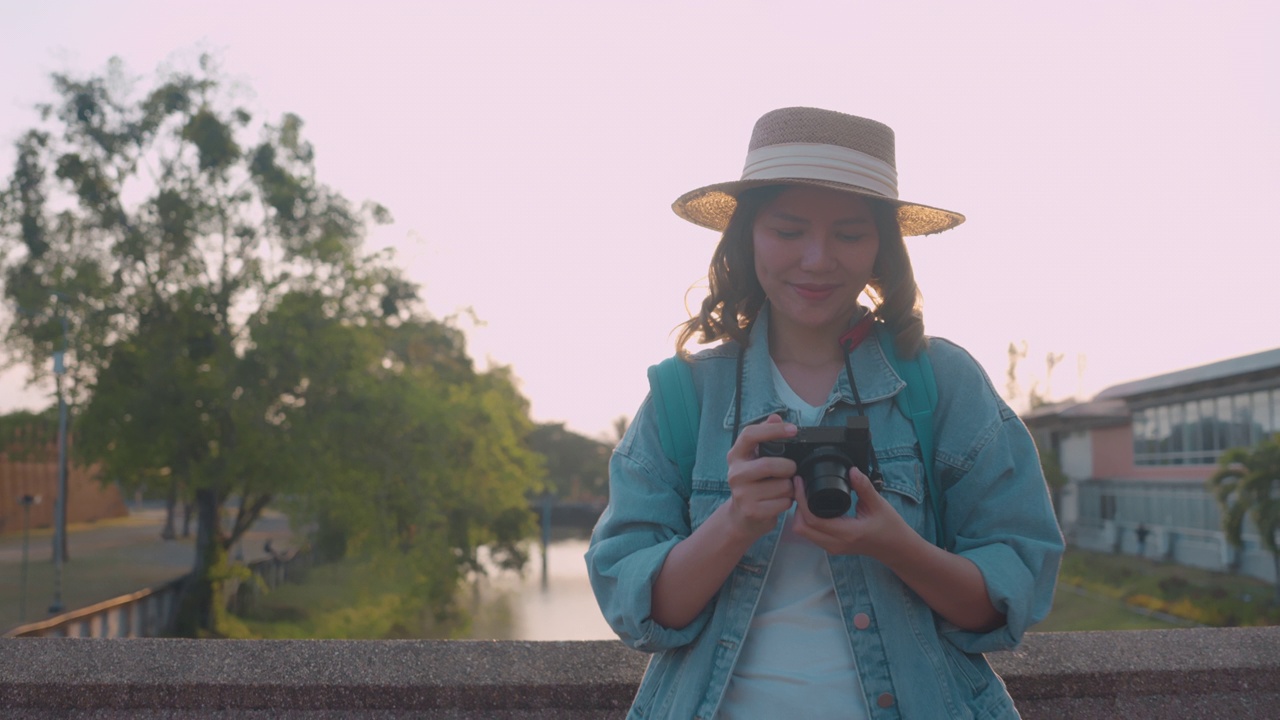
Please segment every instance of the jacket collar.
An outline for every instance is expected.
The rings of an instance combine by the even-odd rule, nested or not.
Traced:
[[[768,329],[770,306],[766,302],[751,330],[744,358],[741,397],[734,397],[729,404],[724,423],[725,429],[733,430],[737,402],[742,402],[741,423],[743,427],[762,420],[773,413],[785,414],[787,407],[777,396],[773,386],[772,365],[768,348]],[[905,383],[890,365],[880,345],[880,331],[870,334],[851,354],[851,364],[862,402],[865,405],[893,397],[905,387]],[[834,392],[836,401],[855,405],[853,394],[846,372],[840,371]]]

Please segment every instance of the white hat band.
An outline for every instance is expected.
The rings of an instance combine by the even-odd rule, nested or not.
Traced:
[[[781,143],[758,148],[748,153],[741,180],[802,179],[830,181],[859,187],[889,198],[898,199],[896,170],[893,166],[866,153],[835,145],[812,143]]]

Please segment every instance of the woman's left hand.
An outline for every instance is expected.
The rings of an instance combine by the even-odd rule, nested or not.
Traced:
[[[876,491],[867,477],[855,468],[848,473],[852,490],[857,496],[854,514],[828,519],[818,518],[807,509],[802,480],[798,477],[793,478],[796,506],[794,532],[831,554],[859,555],[872,557],[885,565],[913,590],[937,613],[960,628],[975,632],[984,632],[1003,625],[1006,617],[990,601],[983,575],[971,560],[944,550],[925,540],[906,523],[891,504]]]
[[[861,471],[854,467],[849,472],[851,488],[857,497],[854,514],[825,519],[815,516],[808,508],[802,479],[798,476],[793,478],[796,506],[794,532],[831,554],[858,555],[883,558],[883,554],[901,547],[904,539],[909,540],[914,533],[889,502],[885,500]]]

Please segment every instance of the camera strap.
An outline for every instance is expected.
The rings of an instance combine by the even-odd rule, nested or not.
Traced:
[[[944,532],[945,498],[938,483],[934,460],[936,446],[933,415],[937,404],[937,386],[932,366],[925,352],[910,360],[904,360],[897,354],[892,335],[882,323],[874,323],[878,341],[890,365],[906,385],[894,398],[898,408],[912,424],[920,449],[929,501],[932,505],[935,525],[935,543],[945,549],[950,544]],[[650,393],[655,405],[660,441],[665,455],[678,466],[683,484],[681,490],[685,498],[691,494],[691,482],[700,422],[700,407],[689,364],[677,354],[649,368]],[[863,412],[847,357],[867,333],[860,333],[862,337],[842,339],[846,347],[846,369],[859,414]],[[738,367],[737,392],[740,396],[742,356],[740,352]],[[879,473],[877,463],[873,468],[873,474]]]
[[[944,520],[946,505],[945,497],[938,482],[935,465],[935,439],[934,413],[938,400],[936,380],[931,363],[926,352],[921,352],[913,360],[904,360],[898,355],[893,336],[884,324],[877,324],[879,343],[892,368],[906,384],[905,388],[897,394],[895,400],[899,409],[912,423],[920,450],[929,500],[933,504],[936,536],[935,544],[946,549],[950,543],[945,534]]]

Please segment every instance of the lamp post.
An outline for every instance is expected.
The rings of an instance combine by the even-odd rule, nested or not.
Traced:
[[[48,610],[50,614],[61,613],[64,609],[62,598],[62,576],[64,560],[66,553],[67,484],[66,432],[67,428],[67,409],[62,387],[62,378],[65,373],[66,320],[62,317],[64,348],[54,353],[54,362],[55,384],[59,410],[58,433],[58,491],[55,507],[55,532],[54,551],[55,571],[54,594],[53,600]]]
[[[549,568],[548,549],[550,542],[552,513],[557,497],[549,491],[544,491],[541,497],[541,559],[542,563],[541,586],[544,591],[548,588],[549,580]]]
[[[63,390],[63,376],[66,372],[65,357],[69,344],[68,322],[60,306],[67,297],[58,291],[52,291],[51,296],[56,300],[55,311],[61,326],[62,336],[62,348],[53,353],[55,385],[59,411],[58,430],[58,489],[55,501],[55,530],[53,547],[55,570],[54,598],[49,608],[50,614],[64,611],[62,599],[62,577],[63,565],[68,555],[66,531],[68,483],[67,472],[67,405]],[[35,312],[18,305],[16,311],[34,317]]]

